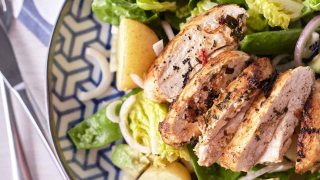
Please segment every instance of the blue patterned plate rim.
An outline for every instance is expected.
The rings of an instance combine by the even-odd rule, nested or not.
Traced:
[[[54,56],[54,51],[56,44],[56,40],[61,26],[64,18],[66,14],[70,9],[73,2],[73,0],[66,0],[63,5],[61,9],[52,34],[49,45],[49,50],[48,54],[46,80],[47,80],[46,84],[47,92],[47,103],[49,122],[49,128],[55,149],[60,160],[64,168],[68,175],[70,179],[75,179],[75,178],[72,171],[64,158],[64,156],[60,146],[56,129],[55,124],[53,119],[53,110],[52,91],[51,93],[52,88],[51,81],[53,60]]]

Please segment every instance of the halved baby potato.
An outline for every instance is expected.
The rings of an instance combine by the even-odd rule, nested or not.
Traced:
[[[163,168],[151,167],[146,170],[140,177],[139,180],[182,180],[191,180],[191,178],[190,174],[186,168],[181,164],[177,162],[174,162]]]
[[[117,69],[117,86],[119,90],[127,90],[138,86],[131,80],[130,74],[135,74],[142,78],[152,64],[156,57],[152,45],[159,40],[157,36],[154,31],[144,24],[134,20],[128,19],[122,19],[120,23],[119,30],[117,53],[118,68]]]

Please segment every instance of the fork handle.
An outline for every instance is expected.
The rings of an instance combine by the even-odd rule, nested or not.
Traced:
[[[32,178],[29,167],[27,163],[23,149],[23,147],[17,129],[16,123],[13,121],[11,121],[11,125],[13,134],[13,138],[14,142],[16,148],[15,149],[17,157],[17,160],[20,171],[20,178],[21,176],[23,180],[31,180]]]

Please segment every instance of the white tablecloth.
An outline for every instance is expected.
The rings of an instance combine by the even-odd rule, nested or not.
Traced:
[[[13,21],[8,33],[10,39],[15,52],[18,63],[23,79],[33,103],[34,108],[38,117],[43,125],[46,133],[49,133],[46,99],[46,62],[49,42],[55,21],[63,4],[63,0],[13,0],[14,13],[16,17]],[[58,171],[51,160],[35,129],[31,124],[26,115],[18,103],[14,103],[15,111],[15,116],[18,122],[19,130],[23,143],[27,160],[31,170],[34,179],[61,179]],[[10,167],[11,167],[9,155],[8,142],[3,119],[0,119],[0,169],[1,179],[12,179]],[[0,103],[0,114],[3,114],[2,110],[2,106]]]

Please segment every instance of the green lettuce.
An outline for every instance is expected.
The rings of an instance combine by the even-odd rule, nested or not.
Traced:
[[[92,4],[92,9],[95,14],[100,20],[113,25],[119,25],[120,21],[120,17],[124,17],[140,21],[141,22],[148,22],[152,20],[153,19],[157,18],[157,14],[149,11],[146,11],[142,9],[135,3],[130,2],[125,0],[94,0]]]
[[[141,92],[136,95],[136,100],[131,109],[129,113],[129,128],[131,132],[134,139],[141,144],[150,147],[152,154],[157,155],[156,160],[163,162],[172,162],[178,159],[178,158],[189,159],[188,152],[186,148],[177,149],[165,144],[162,139],[159,130],[159,124],[165,117],[168,111],[168,106],[166,105],[160,104],[153,102],[147,98],[145,96],[143,92]]]
[[[304,0],[304,5],[308,8],[309,8],[313,11],[320,11],[320,0],[306,0],[305,2]]]
[[[185,5],[177,9],[175,13],[177,18],[185,18],[189,16],[190,16],[191,12],[189,7],[188,4]]]
[[[208,10],[217,5],[218,4],[209,0],[202,0],[196,3],[198,4],[196,6],[191,12],[192,17],[204,12]]]
[[[249,8],[259,13],[260,14],[262,14],[267,21],[269,25],[273,27],[275,26],[279,26],[283,28],[283,29],[287,29],[289,25],[290,21],[293,21],[301,17],[303,14],[302,10],[304,9],[304,5],[301,2],[293,0],[276,0],[278,1],[270,0],[246,0],[246,2]]]
[[[305,7],[304,7],[303,11],[303,15],[301,16],[306,16],[308,18],[315,16],[314,15],[313,13],[317,11],[320,11],[320,0],[305,0],[303,3]]]
[[[193,9],[197,6],[197,2],[198,4],[199,0],[189,0],[188,5],[189,9]]]
[[[117,144],[112,148],[111,159],[111,160],[115,165],[123,170],[129,174],[134,178],[138,176],[150,163],[150,160],[144,155],[143,154],[136,151],[126,144]]]
[[[78,149],[93,149],[97,148],[104,147],[115,141],[121,139],[122,135],[118,124],[110,121],[106,116],[106,107],[103,107],[94,114],[84,120],[68,131],[69,136]],[[129,96],[136,94],[142,90],[139,88],[134,88],[134,89],[120,98],[121,101],[125,101]],[[117,112],[120,112],[120,107],[117,107]]]
[[[163,11],[169,10],[172,11],[176,10],[176,2],[168,2],[170,1],[159,2],[155,0],[137,0],[136,2],[137,4],[141,9],[148,10]]]
[[[111,122],[106,116],[106,108],[102,108],[97,112],[93,115],[84,120],[67,132],[78,149],[91,149],[103,147],[121,138],[122,137],[120,129],[118,124],[116,123]]]
[[[267,29],[268,27],[268,23],[266,19],[260,14],[254,10],[252,9],[250,9],[246,12],[250,15],[249,16],[247,20],[247,25],[248,29],[253,31],[256,32],[263,31]]]

